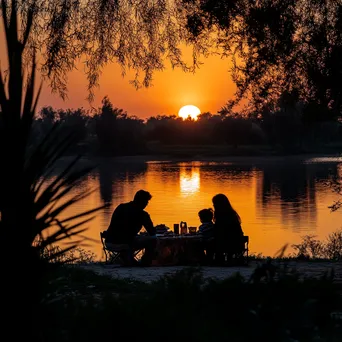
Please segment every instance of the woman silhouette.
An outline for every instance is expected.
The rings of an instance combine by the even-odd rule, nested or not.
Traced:
[[[241,220],[238,214],[231,205],[231,204],[227,196],[223,194],[216,194],[212,199],[214,210],[214,225],[215,247],[216,251],[215,260],[220,263],[224,260],[223,253],[227,253],[230,258],[233,254],[241,252],[244,247],[242,242],[243,232],[241,226]]]

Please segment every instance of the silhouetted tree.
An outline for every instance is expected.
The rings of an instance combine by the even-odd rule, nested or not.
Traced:
[[[80,141],[84,141],[87,137],[87,124],[89,120],[89,115],[83,108],[79,108],[74,110],[69,109],[65,110],[58,110],[59,123],[61,124],[61,128],[67,133],[71,131],[78,135]]]
[[[27,328],[16,331],[16,338],[23,339],[45,340],[47,336],[41,336],[40,326],[35,323],[41,322],[41,292],[48,261],[61,255],[77,245],[77,241],[58,251],[53,250],[44,258],[44,251],[53,244],[79,234],[85,230],[84,224],[91,220],[90,215],[99,210],[99,208],[78,214],[60,216],[66,209],[89,194],[85,189],[76,195],[68,196],[81,179],[91,168],[72,170],[79,158],[74,159],[69,165],[48,184],[45,181],[55,167],[55,162],[62,156],[64,151],[77,141],[73,134],[60,136],[57,127],[53,127],[38,145],[31,149],[29,143],[40,90],[35,91],[35,75],[36,71],[35,54],[31,59],[30,68],[25,68],[23,61],[23,53],[31,32],[33,12],[29,12],[21,27],[17,13],[16,2],[12,2],[8,7],[7,1],[1,0],[2,20],[6,39],[7,59],[9,65],[8,76],[4,79],[2,70],[0,70],[0,156],[2,164],[0,171],[0,223],[2,247],[1,252],[1,259],[6,261],[3,268],[4,275],[2,305],[6,313],[3,329],[6,335],[13,334],[13,324],[27,324]],[[26,284],[17,291],[17,285],[22,283],[23,273],[16,271],[15,267],[24,261],[25,265],[24,274]]]
[[[43,107],[38,114],[38,117],[45,121],[46,123],[50,123],[52,127],[52,125],[57,121],[57,112],[50,106],[46,106],[48,107]]]
[[[159,115],[157,116],[148,118],[146,122],[146,136],[147,140],[151,141],[155,140],[160,142],[164,144],[173,144],[180,143],[181,139],[181,133],[179,125],[184,119],[178,118],[174,115],[169,116],[163,115]]]
[[[342,62],[340,57],[342,50],[342,3],[338,0],[334,1],[316,0],[309,3],[305,0],[235,0],[231,1],[219,0],[210,0],[194,1],[183,0],[184,7],[188,14],[188,23],[187,27],[193,38],[193,43],[200,47],[208,46],[207,36],[210,31],[214,38],[209,42],[213,46],[217,46],[224,56],[230,55],[233,59],[233,79],[237,86],[236,99],[228,103],[228,107],[234,106],[237,102],[246,97],[252,102],[254,109],[260,113],[265,106],[274,105],[284,91],[297,92],[298,98],[308,104],[313,104],[320,107],[319,111],[327,120],[340,115],[342,107],[341,103],[342,87]]]
[[[122,109],[114,108],[108,97],[104,97],[102,101],[102,106],[94,117],[96,124],[95,128],[96,134],[98,140],[100,153],[102,153],[105,155],[112,155],[116,153],[116,147],[115,134],[117,123],[117,116],[124,111]]]
[[[74,69],[80,61],[85,61],[84,66],[88,81],[88,88],[92,99],[94,87],[98,85],[99,78],[104,66],[110,62],[118,63],[122,68],[123,75],[129,69],[135,70],[136,74],[132,82],[136,87],[147,86],[151,83],[153,70],[163,70],[165,58],[171,63],[172,67],[179,67],[186,71],[194,70],[197,64],[194,57],[194,65],[188,66],[183,62],[181,57],[180,42],[186,40],[187,33],[183,28],[184,16],[178,1],[157,0],[153,1],[127,0],[120,1],[109,0],[5,0],[8,7],[13,2],[24,24],[27,17],[32,27],[32,33],[25,38],[28,42],[26,49],[28,55],[35,51],[41,55],[41,71],[44,76],[48,77],[53,90],[57,91],[65,98],[67,90],[67,73]]]
[[[220,138],[222,142],[232,145],[236,147],[243,144],[259,144],[264,142],[264,138],[263,133],[259,126],[249,119],[241,118],[228,117],[223,119],[221,124],[216,126],[215,134]]]
[[[135,116],[130,116],[122,109],[117,108],[113,106],[108,97],[105,97],[102,101],[102,106],[94,117],[93,119],[96,123],[96,134],[99,145],[99,152],[104,155],[140,154],[144,151],[145,143],[144,145],[143,128],[144,128],[143,121]]]

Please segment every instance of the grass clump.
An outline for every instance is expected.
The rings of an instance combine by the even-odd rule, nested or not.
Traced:
[[[342,229],[328,235],[327,239],[324,241],[320,241],[315,238],[315,236],[311,235],[304,236],[301,243],[292,245],[295,251],[294,257],[298,259],[308,260],[311,259],[326,259],[338,261],[342,259]]]
[[[249,256],[249,260],[258,261],[266,261],[269,259],[283,261],[301,260],[316,261],[338,261],[342,260],[342,228],[328,235],[326,239],[322,241],[317,239],[315,235],[307,235],[303,236],[301,242],[297,244],[292,244],[291,247],[293,248],[294,252],[288,254],[284,254],[288,246],[287,244],[279,250],[272,258],[264,255],[261,253],[251,253]]]
[[[92,263],[96,262],[96,255],[92,252],[90,250],[86,250],[80,247],[75,247],[63,253],[60,247],[55,245],[51,245],[41,249],[40,256],[42,260],[47,260],[53,264],[83,264]]]

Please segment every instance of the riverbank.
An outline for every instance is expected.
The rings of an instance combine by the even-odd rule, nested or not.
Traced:
[[[318,158],[324,162],[324,158],[329,158],[329,162],[335,161],[338,162],[342,162],[342,156],[340,153],[328,154],[321,154],[313,153],[311,154],[303,154],[284,156],[279,155],[259,156],[206,156],[200,155],[189,157],[185,157],[165,155],[150,155],[123,156],[95,158],[97,160],[110,160],[114,162],[130,163],[141,162],[168,162],[170,161],[175,162],[190,161],[213,162],[222,162],[244,164],[259,163],[294,162],[300,161],[304,159],[314,160]]]
[[[206,155],[184,156],[162,155],[155,155],[151,154],[141,155],[117,156],[108,157],[90,156],[85,156],[79,161],[79,165],[100,165],[103,163],[121,163],[125,164],[138,163],[152,163],[156,162],[160,163],[175,162],[200,162],[235,163],[240,165],[247,164],[258,164],[293,163],[305,161],[310,163],[311,162],[319,161],[320,163],[325,162],[342,162],[342,157],[341,153],[320,154],[316,153],[312,153],[308,154],[284,155],[252,156],[214,156]],[[66,156],[60,159],[60,162],[67,162],[73,160],[76,156]]]
[[[137,340],[148,337],[150,341],[186,341],[205,342],[215,340],[225,340],[235,342],[245,342],[257,340],[293,342],[340,341],[342,336],[341,317],[342,307],[341,286],[327,277],[318,277],[302,276],[302,280],[289,270],[280,276],[263,281],[257,277],[247,282],[239,276],[233,276],[235,268],[209,268],[198,269],[190,268],[161,268],[131,269],[117,268],[114,275],[114,267],[90,264],[82,266],[62,266],[44,288],[47,292],[43,304],[40,325],[46,341],[74,341],[91,342],[96,340],[115,341],[119,335],[128,340]],[[324,264],[324,271],[330,270],[330,262]],[[243,269],[253,273],[254,266]],[[139,271],[145,281],[137,280]],[[147,274],[153,274],[153,278],[148,281]],[[319,268],[318,263],[310,262],[310,264]],[[222,278],[218,279],[215,275],[222,274]]]
[[[156,281],[162,277],[167,276],[174,275],[178,272],[187,268],[183,266],[159,267],[152,267],[144,268],[136,267],[132,268],[128,267],[122,267],[115,265],[110,265],[102,263],[91,263],[79,267],[97,274],[115,279],[128,279],[150,283]],[[304,277],[313,277],[318,278],[333,270],[334,274],[334,281],[338,283],[342,284],[342,262],[324,261],[292,261],[276,261],[272,263],[277,269],[284,270],[285,268],[290,272],[295,271]],[[223,280],[235,275],[239,274],[247,280],[250,279],[253,274],[262,263],[262,261],[251,261],[248,266],[226,267],[203,267],[199,268],[203,276],[203,278],[208,279]]]

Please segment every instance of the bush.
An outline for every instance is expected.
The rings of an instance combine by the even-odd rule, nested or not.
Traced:
[[[314,238],[316,237],[311,235],[304,236],[302,242],[299,244],[293,244],[292,246],[295,250],[295,257],[301,259],[321,259],[342,260],[342,229],[329,235],[326,241],[320,241]]]
[[[58,246],[53,245],[51,246],[47,246],[40,251],[40,255],[43,260],[47,260],[52,263],[59,264],[76,264],[93,263],[96,259],[96,255],[92,252],[88,250],[84,250],[84,249],[80,247],[76,247],[62,254],[62,249]]]

